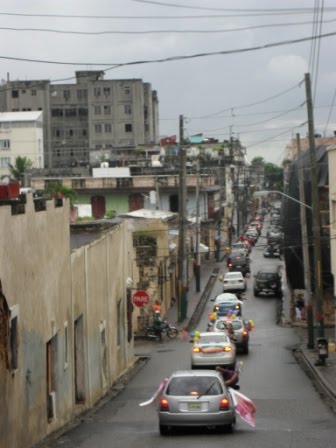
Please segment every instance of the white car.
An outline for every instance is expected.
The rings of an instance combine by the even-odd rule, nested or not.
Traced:
[[[208,367],[212,366],[213,367],[218,365],[230,368],[234,368],[236,363],[236,346],[230,339],[225,332],[201,332],[198,339],[194,343],[191,356],[191,365],[192,369],[208,366]]]
[[[223,282],[223,292],[232,291],[246,291],[246,281],[241,272],[229,272],[225,274]]]

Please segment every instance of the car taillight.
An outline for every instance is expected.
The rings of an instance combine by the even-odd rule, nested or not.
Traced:
[[[244,330],[243,332],[243,336],[245,339],[248,335],[248,331]]]
[[[214,309],[216,311],[220,310],[219,309],[219,306],[215,306]]]
[[[200,353],[202,351],[201,348],[197,347],[193,347],[193,352],[196,353]]]
[[[224,352],[228,352],[232,351],[232,348],[229,346],[225,346],[223,349]]]
[[[228,267],[232,267],[232,263],[228,263]]]
[[[228,398],[225,397],[221,399],[220,404],[220,410],[227,410],[229,407],[230,403],[228,399]]]
[[[167,399],[162,398],[160,401],[160,411],[163,411],[168,412],[169,410],[169,404]]]

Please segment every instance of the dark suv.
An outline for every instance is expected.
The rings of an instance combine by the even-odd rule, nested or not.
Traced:
[[[238,252],[234,251],[228,256],[227,261],[227,268],[228,266],[230,272],[236,272],[238,271],[242,273],[244,277],[248,274],[250,273],[250,260],[248,256],[245,256]]]
[[[281,275],[277,269],[265,268],[258,271],[257,275],[254,276],[254,294],[256,297],[263,293],[267,294],[271,294],[277,297],[282,298],[283,292],[282,294]]]

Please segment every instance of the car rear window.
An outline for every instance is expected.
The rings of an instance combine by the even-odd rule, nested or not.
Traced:
[[[241,329],[243,325],[242,324],[239,320],[230,322],[232,325],[233,330],[237,330]],[[227,323],[228,322],[222,321],[218,321],[216,324],[216,328],[220,330],[225,330]]]
[[[228,338],[223,335],[217,334],[219,335],[202,335],[197,343],[202,344],[221,343],[229,343]]]
[[[259,277],[260,280],[276,280],[277,278],[277,274],[273,273],[260,273],[258,277]]]
[[[167,388],[166,394],[173,396],[188,396],[197,394],[198,395],[219,395],[223,394],[223,390],[220,382],[217,378],[209,376],[182,376],[172,378]]]

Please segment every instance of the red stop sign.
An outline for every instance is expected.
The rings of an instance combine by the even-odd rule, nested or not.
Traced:
[[[145,306],[149,304],[149,296],[147,292],[143,290],[138,290],[140,291],[135,292],[133,296],[133,304],[137,306],[137,307],[141,307]]]

